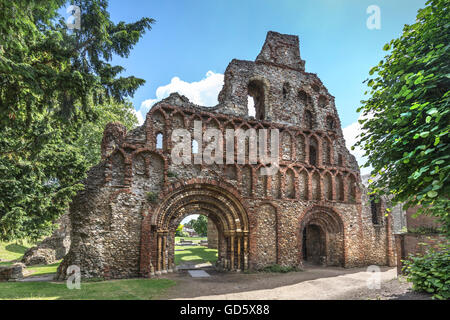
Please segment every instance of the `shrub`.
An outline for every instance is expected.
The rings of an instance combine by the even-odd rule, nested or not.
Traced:
[[[423,255],[410,256],[410,259],[401,261],[404,263],[403,271],[408,281],[413,283],[413,290],[420,291],[424,291],[433,294],[433,299],[450,299],[450,245],[442,246],[442,250],[437,251],[432,248],[428,249],[427,253]]]
[[[154,192],[148,192],[146,193],[147,199],[148,201],[152,203],[156,202],[158,198],[158,194]]]

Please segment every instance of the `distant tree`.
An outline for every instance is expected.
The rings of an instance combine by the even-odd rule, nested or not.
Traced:
[[[378,194],[392,193],[394,203],[404,202],[404,208],[420,206],[419,214],[427,214],[439,217],[445,231],[449,236],[450,216],[449,198],[450,182],[450,145],[449,140],[450,118],[450,46],[449,42],[450,26],[450,3],[445,0],[431,0],[426,3],[426,7],[418,11],[416,22],[412,25],[405,25],[402,35],[384,46],[384,50],[391,51],[378,65],[371,69],[369,74],[374,76],[368,80],[370,97],[358,111],[363,111],[364,120],[361,120],[363,131],[357,144],[364,149],[368,160],[365,166],[373,166],[372,175],[380,177],[369,181],[371,190]]]
[[[185,234],[183,231],[184,226],[181,224],[177,227],[176,231],[175,236],[179,237],[183,237]]]
[[[206,216],[202,215],[198,215],[200,216],[195,220],[192,221],[194,221],[192,225],[195,231],[198,235],[202,237],[207,236],[207,225],[208,221]]]
[[[193,219],[189,221],[185,224],[186,227],[193,228],[193,225],[195,221],[195,219]]]
[[[69,2],[64,0],[32,1],[16,0],[0,0],[0,9],[0,240],[9,240],[25,238],[38,239],[51,231],[54,221],[65,211],[76,192],[82,188],[80,182],[89,167],[99,157],[90,149],[91,139],[96,140],[102,124],[109,115],[101,114],[108,108],[122,109],[125,99],[133,94],[145,81],[132,76],[126,77],[118,76],[125,68],[109,64],[114,55],[125,58],[146,31],[151,29],[152,19],[147,18],[131,23],[111,21],[105,0],[87,0],[69,1],[81,9],[81,29],[69,30],[63,17],[58,14]],[[91,125],[95,129],[91,136],[87,131]],[[88,140],[82,140],[83,134]]]

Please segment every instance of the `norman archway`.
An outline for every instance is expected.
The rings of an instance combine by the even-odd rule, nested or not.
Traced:
[[[152,226],[143,229],[141,252],[141,273],[145,274],[152,273],[158,274],[173,271],[175,267],[174,254],[175,240],[173,236],[178,225],[184,218],[192,214],[202,214],[208,216],[215,224],[219,232],[218,255],[218,265],[226,270],[247,270],[249,266],[249,224],[247,212],[243,205],[237,192],[229,187],[201,182],[197,182],[181,186],[167,194],[144,224]]]
[[[345,244],[344,227],[341,216],[332,209],[327,207],[315,206],[305,212],[301,218],[299,226],[299,257],[300,263],[305,262],[305,258],[310,262],[323,265],[332,266],[345,266],[346,262],[345,255]]]

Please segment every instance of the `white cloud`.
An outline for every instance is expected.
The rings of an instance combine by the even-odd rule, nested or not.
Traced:
[[[347,126],[342,129],[344,137],[346,142],[346,146],[349,150],[355,157],[357,161],[360,166],[366,163],[367,159],[364,155],[365,151],[359,147],[355,147],[355,149],[351,151],[351,147],[359,140],[358,135],[362,132],[362,128],[360,122],[356,121]],[[372,168],[368,167],[369,168],[361,168],[361,174],[369,174]],[[359,120],[363,119],[361,114],[358,119]]]
[[[215,73],[212,71],[208,71],[205,78],[199,81],[193,82],[187,82],[182,80],[178,77],[173,77],[170,83],[166,85],[158,87],[156,91],[156,98],[146,100],[141,104],[140,108],[137,112],[141,115],[140,120],[144,121],[146,114],[155,103],[167,97],[172,93],[176,92],[187,97],[193,103],[204,106],[215,106],[218,102],[218,95],[223,86],[224,78],[223,74]]]
[[[133,111],[137,118],[139,125],[142,125],[144,123],[144,119],[142,115],[139,111],[135,110],[133,110]]]

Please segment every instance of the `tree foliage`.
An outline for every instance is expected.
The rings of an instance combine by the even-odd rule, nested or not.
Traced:
[[[450,16],[449,2],[444,0],[432,0],[427,2],[426,7],[418,11],[416,23],[404,27],[403,34],[398,38],[385,45],[383,49],[390,52],[379,64],[370,70],[371,78],[367,80],[370,93],[370,97],[358,111],[363,111],[362,127],[363,131],[356,146],[362,146],[368,159],[366,166],[373,166],[372,176],[378,178],[369,181],[373,192],[379,194],[392,193],[394,203],[403,202],[405,210],[412,206],[420,206],[418,214],[429,214],[439,217],[443,223],[443,227],[448,235],[450,222],[449,211],[450,165],[449,161],[450,155],[449,135],[450,123],[450,95],[449,91],[450,79],[450,56],[449,52]]]
[[[403,260],[404,265],[403,270],[408,281],[413,283],[413,289],[417,291],[424,291],[433,294],[433,298],[444,300],[450,300],[450,245],[440,245],[440,248],[437,249],[429,247],[427,251],[424,255],[420,255],[410,256],[408,260]]]
[[[103,136],[103,132],[106,125],[111,122],[120,122],[129,130],[135,128],[138,123],[137,118],[135,114],[133,105],[129,101],[119,102],[112,100],[110,102],[106,102],[101,104],[92,105],[93,111],[98,114],[96,121],[86,122],[82,125],[78,133],[78,137],[75,143],[90,167],[98,163],[101,158],[101,143]]]
[[[97,0],[82,0],[70,2],[81,9],[81,30],[68,30],[64,18],[57,13],[69,3],[63,0],[38,1],[11,0],[0,0],[0,200],[0,240],[12,240],[26,237],[37,239],[51,231],[53,221],[65,211],[72,197],[82,186],[79,182],[85,175],[86,170],[99,157],[89,151],[90,143],[82,140],[83,135],[89,140],[96,140],[102,124],[108,116],[103,113],[106,109],[116,107],[127,113],[126,97],[131,96],[144,81],[135,77],[120,77],[123,67],[109,64],[113,56],[127,57],[133,47],[147,30],[151,29],[152,19],[144,18],[134,23],[112,22],[107,11],[107,1]],[[96,132],[87,132],[94,127]]]
[[[193,220],[192,226],[197,234],[202,237],[206,236],[207,234],[207,227],[208,221],[207,217],[203,215],[199,215],[199,217],[195,220]]]

